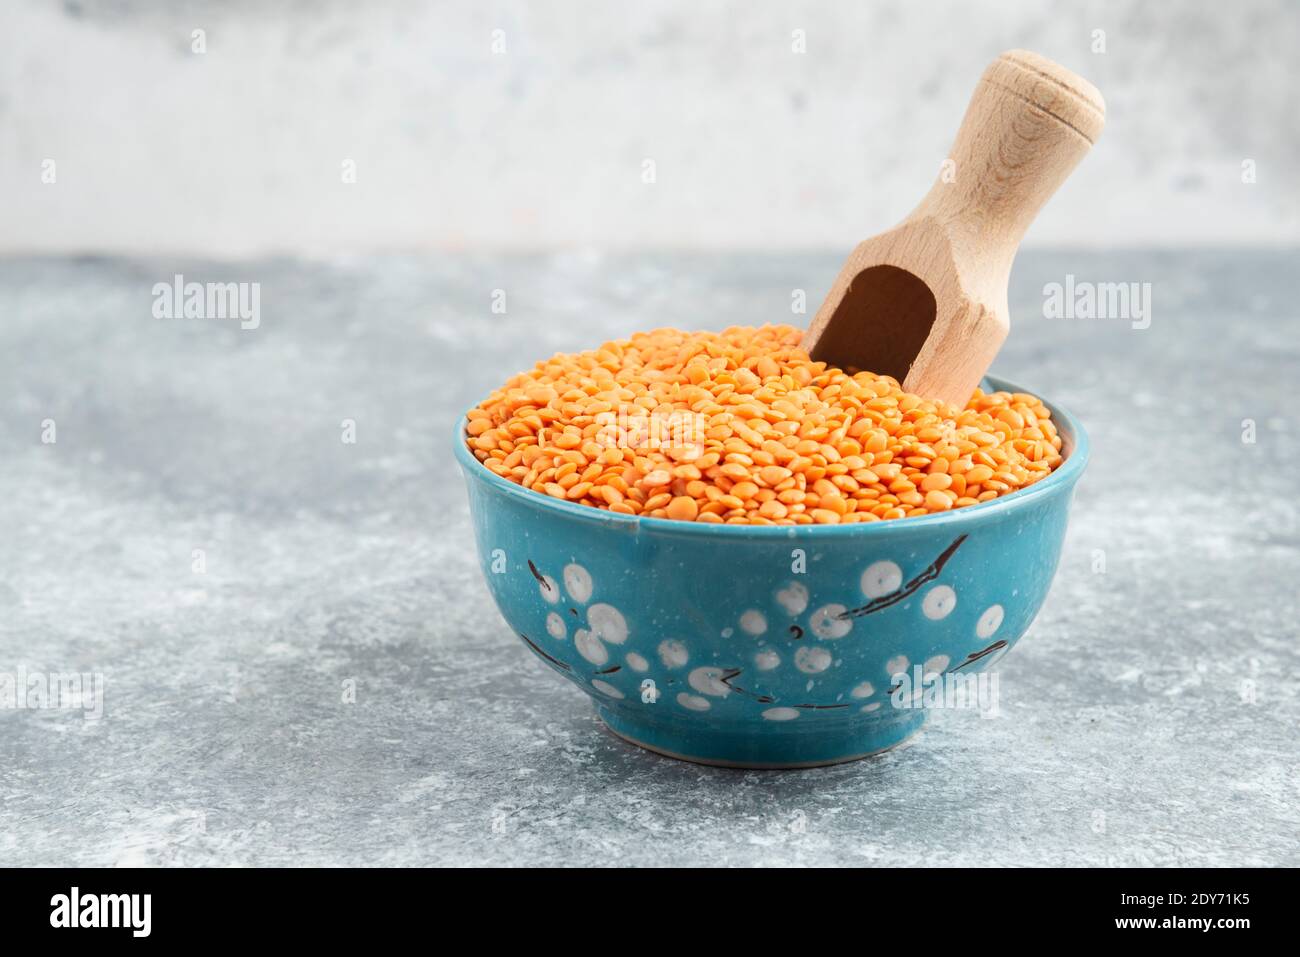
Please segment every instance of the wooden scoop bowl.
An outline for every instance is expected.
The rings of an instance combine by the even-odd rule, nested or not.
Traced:
[[[1022,236],[1038,211],[1093,145],[1104,125],[1104,100],[1088,81],[1035,53],[1015,50],[1001,54],[986,70],[973,95],[944,171],[915,210],[898,227],[859,244],[848,258],[802,342],[812,358],[847,370],[891,375],[909,392],[964,408],[1009,332],[1007,294],[1010,269]]]

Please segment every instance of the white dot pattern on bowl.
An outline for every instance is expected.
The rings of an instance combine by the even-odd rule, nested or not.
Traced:
[[[802,646],[796,652],[794,658],[795,665],[798,670],[806,674],[817,674],[825,671],[831,666],[832,656],[828,650],[819,646]]]
[[[950,657],[946,655],[940,654],[931,657],[924,662],[923,667],[923,676],[942,674],[947,668],[950,662]]]
[[[689,711],[707,712],[715,701],[735,697],[740,708],[766,704],[759,713],[766,720],[781,722],[798,719],[805,709],[811,714],[848,706],[846,697],[862,702],[860,713],[871,714],[881,709],[877,683],[865,679],[835,695],[836,683],[808,679],[799,698],[782,705],[780,688],[789,678],[775,685],[752,677],[758,672],[775,673],[785,665],[784,652],[768,646],[773,613],[800,620],[777,625],[775,645],[791,639],[789,666],[805,676],[820,675],[841,663],[826,646],[801,642],[806,637],[835,642],[851,633],[857,618],[893,607],[916,607],[904,601],[938,574],[956,542],[927,571],[906,581],[904,569],[895,561],[874,561],[861,572],[859,585],[870,604],[849,611],[848,605],[825,603],[804,618],[811,604],[811,593],[805,584],[792,580],[768,593],[775,605],[746,608],[721,634],[724,640],[738,634],[756,639],[749,680],[732,681],[743,673],[743,661],[733,668],[719,648],[700,652],[716,664],[694,667],[685,678],[691,690],[676,693],[676,704]],[[598,585],[589,571],[576,561],[564,565],[558,582],[528,561],[543,600],[552,606],[567,600],[566,609],[576,617],[572,627],[560,610],[546,612],[545,630],[555,641],[566,641],[571,627],[576,652],[603,676],[618,672],[618,666],[604,668],[611,659],[610,646],[626,644],[632,636],[627,617],[609,602],[588,605]],[[934,623],[946,619],[957,609],[957,593],[950,584],[933,584],[919,596],[923,618]],[[668,670],[687,668],[692,656],[687,641],[669,637],[656,645],[658,663]],[[1003,625],[1004,609],[1000,603],[987,606],[975,624],[975,633],[981,640],[993,637]],[[920,668],[927,680],[947,672],[953,662],[949,654],[933,653]],[[590,677],[590,689],[613,700],[626,700],[626,694],[605,677]],[[652,671],[652,661],[640,652],[628,650],[622,658],[626,668],[641,675]],[[896,654],[884,661],[883,670],[888,677],[912,671],[907,654]],[[864,644],[849,642],[844,660],[856,665]],[[1002,655],[1009,645],[998,641],[982,663],[986,666]],[[827,700],[802,697],[820,685]],[[571,664],[550,659],[551,663],[569,671]],[[634,693],[645,704],[655,699]],[[917,688],[910,697],[919,699],[923,692]],[[870,642],[870,628],[860,642]]]
[[[938,585],[928,591],[922,603],[922,610],[925,616],[932,620],[940,620],[948,616],[956,608],[957,598],[955,591],[947,585]]]
[[[895,563],[891,561],[878,561],[867,567],[861,578],[860,586],[863,593],[868,599],[877,599],[898,590],[902,586],[903,576],[901,568]]]
[[[566,566],[562,574],[566,592],[577,604],[586,604],[592,596],[593,590],[593,581],[589,572],[579,564],[574,563]]]
[[[798,617],[806,610],[809,602],[809,592],[803,584],[796,582],[792,582],[782,589],[777,591],[775,595],[776,600],[791,617]]]
[[[657,650],[660,658],[666,668],[673,669],[685,666],[689,661],[689,654],[686,647],[681,641],[674,639],[666,639],[660,643]]]
[[[1004,610],[1001,604],[995,604],[990,607],[981,615],[976,627],[976,635],[982,639],[991,638],[997,631],[1004,620]]]
[[[788,707],[775,707],[767,709],[762,712],[762,717],[767,720],[774,721],[787,721],[795,719],[799,717],[799,712],[797,709]]]
[[[688,683],[694,690],[706,695],[717,697],[725,697],[729,695],[731,690],[724,680],[728,674],[727,670],[712,666],[704,666],[693,669],[688,676]]]
[[[820,638],[827,640],[834,640],[842,638],[848,634],[852,627],[852,621],[837,617],[847,611],[846,606],[839,604],[829,604],[818,609],[813,615],[810,621],[810,626],[813,632]]]
[[[593,665],[602,666],[608,662],[609,654],[603,643],[591,632],[580,628],[574,635],[575,646],[582,657]]]
[[[622,644],[627,640],[629,632],[625,617],[610,604],[593,604],[588,611],[587,616],[589,627],[601,640],[614,644]]]

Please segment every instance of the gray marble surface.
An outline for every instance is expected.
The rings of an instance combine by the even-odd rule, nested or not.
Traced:
[[[806,288],[813,306],[838,266],[838,256],[568,255],[231,264],[92,260],[0,260],[0,673],[100,672],[104,715],[91,720],[75,709],[0,709],[0,865],[501,864],[1155,864],[1300,864],[1296,587],[1300,577],[1296,400],[1300,366],[1300,278],[1295,251],[1207,253],[1026,252],[1012,276],[1013,333],[994,370],[1073,409],[1095,443],[1053,594],[1026,638],[1001,665],[1002,716],[941,711],[910,747],[861,763],[801,772],[737,772],[682,764],[630,748],[601,729],[585,696],[534,661],[493,610],[476,566],[461,482],[447,449],[455,417],[501,379],[544,355],[650,326],[789,321],[791,289]],[[261,283],[261,326],[151,318],[152,286],[180,271],[195,280]],[[1042,319],[1042,286],[1069,273],[1081,280],[1151,282],[1153,321]],[[507,314],[491,313],[492,289],[506,290]],[[356,444],[342,442],[342,420],[355,421]]]

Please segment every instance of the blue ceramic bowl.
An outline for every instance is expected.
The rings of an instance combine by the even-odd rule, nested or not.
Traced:
[[[953,704],[953,694],[978,695],[976,675],[1002,656],[1024,634],[1046,597],[1060,555],[1073,489],[1087,462],[1086,434],[1068,412],[1048,404],[1064,442],[1065,461],[1047,478],[1007,497],[941,514],[870,524],[783,527],[715,525],[625,516],[548,497],[502,479],[483,467],[466,448],[462,420],[452,441],[466,478],[479,557],[491,593],[506,621],[538,658],[591,696],[605,724],[619,736],[656,752],[697,762],[746,767],[800,767],[848,761],[896,746],[921,728],[929,704]],[[987,390],[1027,391],[997,379],[987,379]]]

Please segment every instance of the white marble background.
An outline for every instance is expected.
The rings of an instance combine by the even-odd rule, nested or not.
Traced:
[[[1098,147],[1040,217],[1027,240],[1036,245],[1285,245],[1300,241],[1299,5],[1285,0],[1143,4],[1120,2],[702,2],[698,0],[591,2],[148,3],[143,0],[7,0],[0,8],[0,252],[332,256],[394,251],[563,247],[846,248],[903,216],[932,180],[983,65],[1004,48],[1027,47],[1057,59],[1096,82],[1108,99],[1109,125]],[[806,31],[807,53],[792,53],[794,30]],[[655,160],[657,182],[642,183],[642,162]],[[356,163],[357,183],[342,183],[342,162]],[[1257,183],[1241,182],[1246,159],[1256,161]],[[191,51],[195,29],[205,30],[206,53]],[[56,183],[42,183],[43,163],[55,160]],[[1097,29],[1105,32],[1105,53],[1093,52]],[[506,52],[491,50],[496,29]]]

